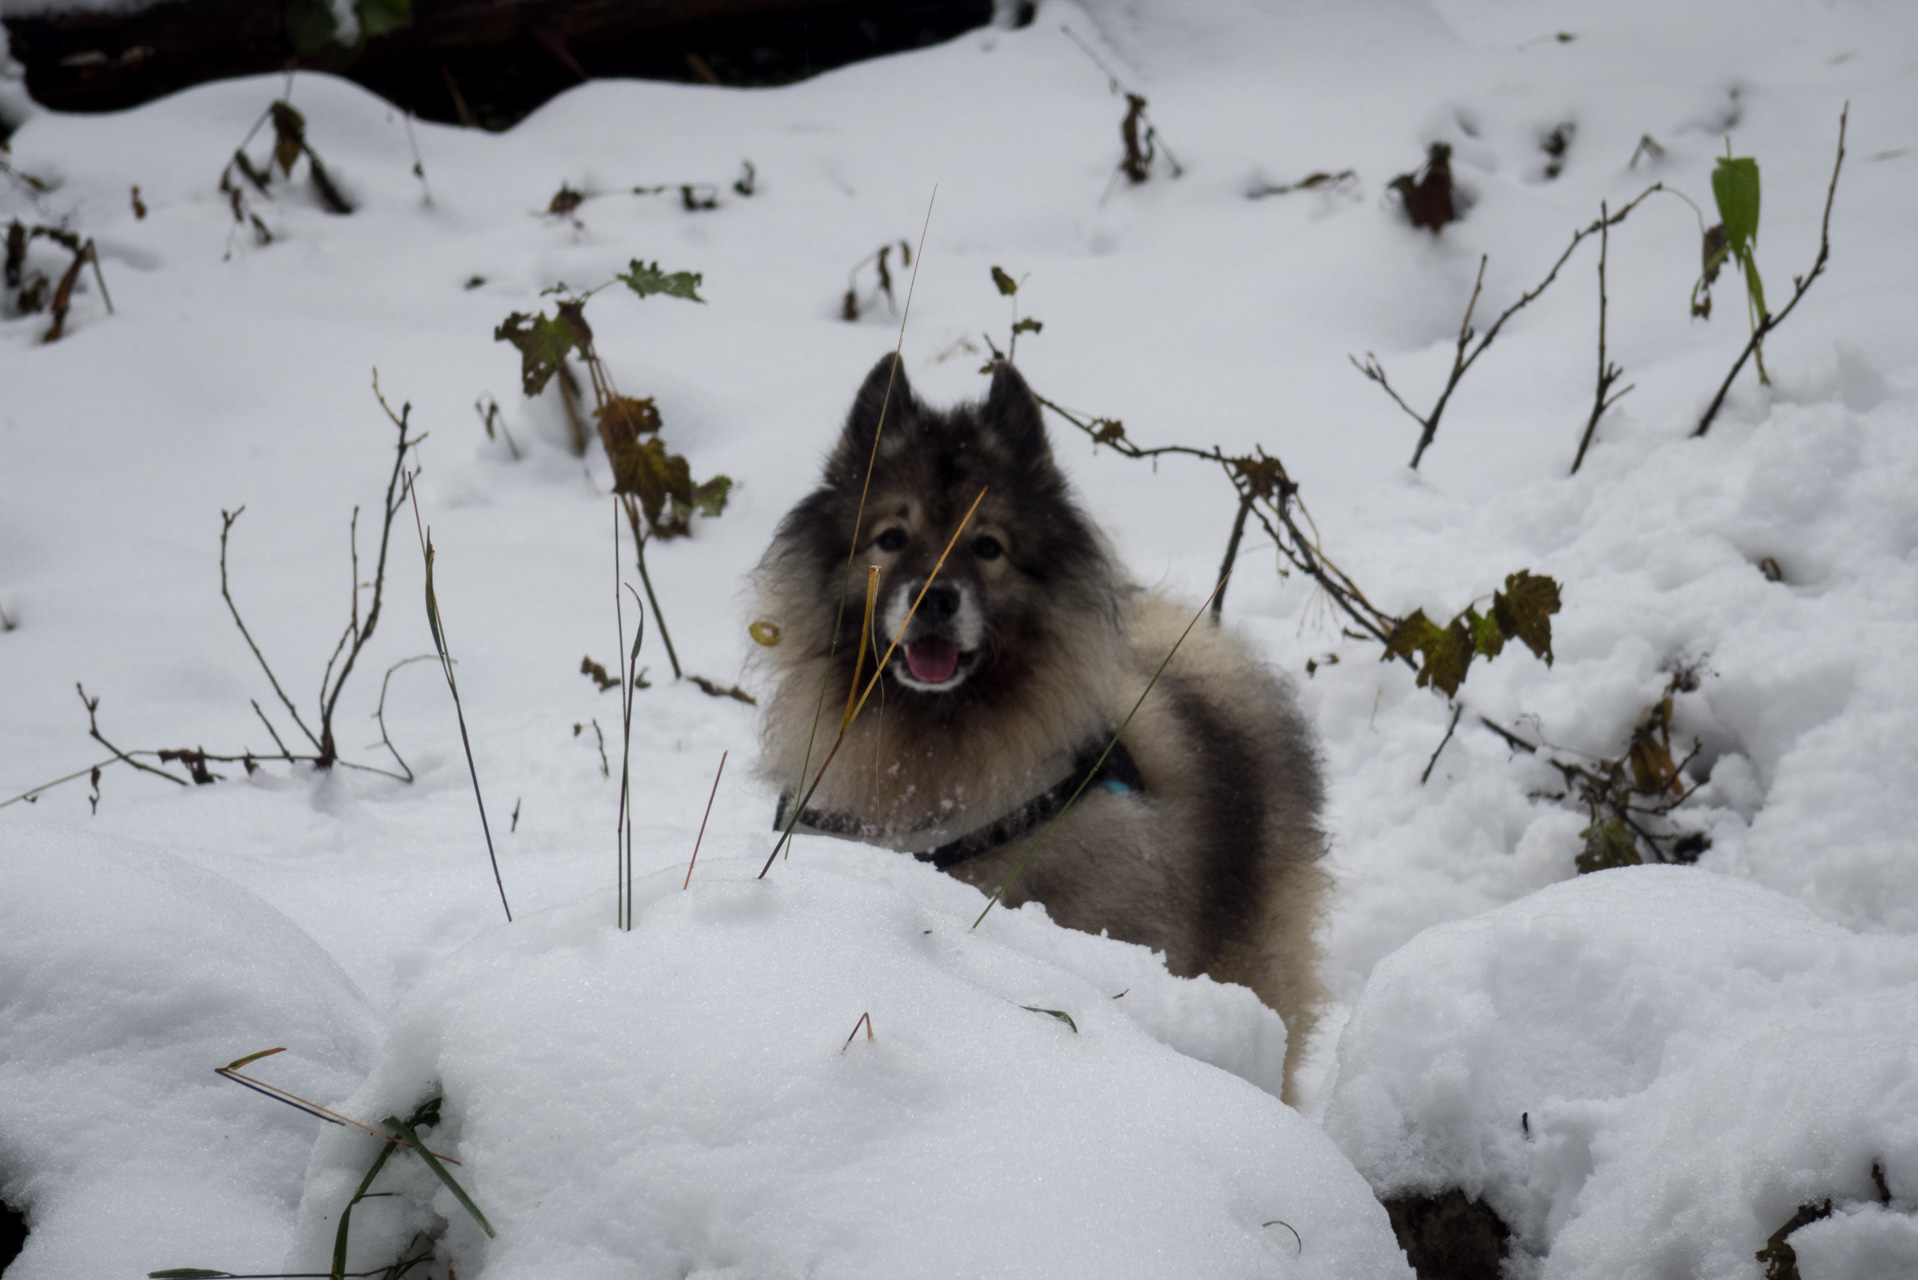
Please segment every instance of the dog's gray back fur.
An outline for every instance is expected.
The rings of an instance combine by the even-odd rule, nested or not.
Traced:
[[[815,771],[840,724],[858,651],[867,563],[883,563],[885,590],[918,589],[981,488],[987,495],[937,577],[981,602],[987,631],[976,665],[957,687],[926,693],[885,675],[808,806],[850,820],[859,837],[915,853],[988,825],[1054,786],[1119,726],[1190,619],[1190,610],[1130,584],[1102,535],[1073,501],[1048,449],[1038,404],[1015,370],[1000,364],[985,402],[936,412],[917,400],[889,355],[866,378],[818,489],[785,516],[756,576],[761,616],[780,627],[783,641],[768,653],[775,685],[765,715],[762,773],[790,792],[809,753]],[[1140,792],[1087,788],[1006,895],[1009,906],[1037,899],[1057,922],[1161,949],[1172,972],[1247,984],[1283,1017],[1288,1029],[1287,1092],[1322,999],[1314,932],[1329,881],[1320,863],[1322,787],[1312,734],[1288,684],[1258,662],[1231,632],[1205,620],[1193,629],[1122,736],[1145,786]],[[992,892],[1027,855],[1038,830],[951,867],[952,874]],[[892,635],[870,635],[862,687]],[[904,531],[907,544],[892,553],[876,547],[877,530]],[[1003,549],[988,559],[971,551],[984,537]],[[847,572],[856,520],[861,543]]]

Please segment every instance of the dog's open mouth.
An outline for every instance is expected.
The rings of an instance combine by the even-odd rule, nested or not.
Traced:
[[[925,634],[906,644],[903,649],[908,683],[921,688],[935,689],[948,687],[963,679],[965,670],[971,667],[976,656],[974,652],[962,651],[951,637],[937,634]]]
[[[958,646],[949,638],[937,635],[924,635],[906,646],[907,665],[914,678],[925,684],[942,684],[953,677],[959,662]]]

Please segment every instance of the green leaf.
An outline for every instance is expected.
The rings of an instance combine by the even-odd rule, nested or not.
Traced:
[[[439,655],[445,662],[446,654],[433,580],[433,565],[435,552],[429,537],[425,553],[425,582],[424,587],[426,611],[430,630]]]
[[[1466,629],[1462,617],[1445,627],[1438,627],[1419,610],[1399,623],[1388,639],[1384,658],[1410,657],[1417,653],[1423,655],[1416,681],[1418,687],[1432,686],[1441,689],[1449,697],[1453,696],[1464,677],[1475,648],[1472,633]]]
[[[218,1270],[186,1267],[161,1270],[148,1273],[148,1280],[230,1280],[234,1273]]]
[[[1575,860],[1578,873],[1584,874],[1596,871],[1641,864],[1642,860],[1631,832],[1622,820],[1614,818],[1588,827],[1580,833],[1587,843]]]
[[[489,1238],[496,1238],[496,1233],[482,1212],[434,1154],[427,1149],[411,1125],[390,1115],[381,1122],[386,1128],[404,1141],[430,1168],[480,1226]]]
[[[991,269],[991,277],[999,292],[1006,297],[1016,295],[1019,287],[1018,283],[1001,268],[995,265]]]
[[[1456,621],[1441,632],[1438,641],[1428,649],[1416,683],[1420,686],[1430,685],[1439,688],[1450,698],[1465,678],[1467,668],[1474,653],[1473,637],[1460,622]]]
[[[1472,635],[1475,649],[1489,660],[1496,657],[1502,650],[1506,639],[1495,617],[1489,614],[1481,614],[1469,607],[1460,618]]]
[[[440,1123],[443,1095],[436,1095],[422,1101],[405,1123],[416,1129],[434,1127]]]
[[[410,26],[412,22],[412,11],[411,0],[360,0],[354,8],[360,22],[362,41]]]
[[[495,329],[495,340],[510,342],[522,355],[522,390],[529,397],[538,395],[558,370],[562,362],[578,346],[576,329],[563,319],[542,314],[531,316],[515,312]]]
[[[614,278],[624,283],[638,296],[642,298],[656,294],[663,294],[703,303],[704,299],[697,296],[696,289],[702,284],[702,273],[686,272],[665,273],[661,271],[657,263],[645,264],[635,259],[630,262],[629,271]]]
[[[1030,332],[1036,334],[1043,330],[1043,323],[1030,317],[1018,320],[1012,327],[1013,334]]]
[[[1048,1015],[1065,1023],[1076,1035],[1078,1031],[1076,1024],[1069,1014],[1063,1011],[1032,1006],[1020,1006],[1025,1010]]]
[[[1760,208],[1760,174],[1756,159],[1721,157],[1717,161],[1712,177],[1713,194],[1725,229],[1727,240],[1732,252],[1741,258],[1749,256],[1759,228]]]
[[[1549,576],[1532,574],[1529,570],[1521,570],[1507,577],[1504,591],[1495,593],[1492,613],[1505,639],[1517,638],[1549,666],[1554,661],[1550,617],[1561,608],[1559,584]]]
[[[1413,657],[1419,650],[1429,647],[1441,631],[1420,609],[1399,622],[1388,639],[1382,660]]]
[[[713,477],[695,488],[692,495],[692,503],[700,515],[710,518],[721,516],[726,506],[734,483],[730,477],[721,474]]]
[[[308,56],[322,53],[338,43],[338,24],[329,6],[322,0],[296,0],[284,10],[286,31],[297,55]]]

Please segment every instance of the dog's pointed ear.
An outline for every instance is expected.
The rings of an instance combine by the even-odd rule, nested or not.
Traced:
[[[856,397],[837,448],[838,459],[862,470],[872,453],[876,434],[883,428],[887,435],[905,428],[913,415],[914,396],[901,359],[889,352],[872,368]]]
[[[989,429],[1018,458],[1050,461],[1050,453],[1038,400],[1022,377],[1007,360],[996,361],[984,411],[984,420]]]

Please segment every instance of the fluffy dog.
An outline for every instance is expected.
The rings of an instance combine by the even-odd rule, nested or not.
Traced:
[[[801,816],[799,830],[843,836],[911,853],[990,893],[1007,878],[1082,781],[1189,621],[1192,610],[1132,585],[1100,532],[1074,501],[1049,449],[1037,400],[1011,365],[998,364],[985,402],[937,412],[919,401],[890,354],[866,377],[818,488],[784,517],[755,577],[761,616],[781,628],[764,728],[763,775],[783,788],[778,826],[788,822],[806,756],[816,772],[845,708],[858,652],[867,565],[882,570],[865,671],[869,672],[933,576],[873,696]],[[1312,734],[1288,685],[1255,660],[1231,633],[1205,620],[1186,639],[1104,764],[1006,894],[1008,906],[1037,899],[1057,923],[1162,950],[1171,972],[1246,984],[1282,1016],[1287,1028],[1286,1094],[1322,1001],[1313,932],[1328,885],[1319,820],[1323,792]],[[986,497],[937,576],[933,566],[981,488]]]

